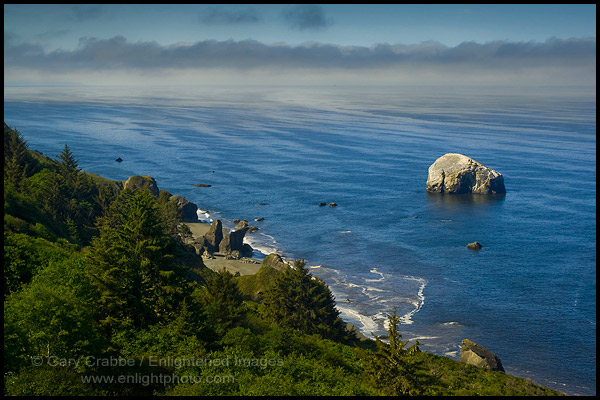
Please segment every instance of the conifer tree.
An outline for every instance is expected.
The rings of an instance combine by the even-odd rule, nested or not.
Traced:
[[[24,179],[27,177],[29,166],[26,141],[22,136],[19,131],[9,128],[5,122],[4,127],[4,178],[6,184],[19,188]]]
[[[245,311],[243,304],[243,297],[232,274],[223,268],[221,271],[209,275],[205,278],[206,284],[197,290],[196,297],[203,308],[207,319],[208,325],[217,336],[221,337],[230,329],[240,323]]]
[[[327,285],[319,278],[313,277],[305,266],[305,260],[296,260],[293,268],[287,268],[284,273],[274,280],[272,284],[265,293],[262,305],[262,312],[265,317],[281,325],[288,326],[308,334],[320,334],[323,338],[336,339],[345,339],[348,334],[342,321],[339,317],[340,313],[335,306],[333,295]]]
[[[73,154],[66,143],[63,150],[58,157],[59,159],[59,170],[62,176],[63,176],[68,187],[75,189],[75,185],[77,181],[78,174],[80,170],[78,168],[78,163],[75,158]]]
[[[100,236],[93,240],[90,253],[90,263],[89,272],[100,293],[99,308],[101,322],[110,332],[116,328],[141,327],[172,317],[175,309],[186,294],[187,287],[183,275],[183,268],[175,262],[171,254],[172,240],[164,231],[160,213],[153,195],[147,189],[123,190],[111,205],[107,214],[101,221]]]
[[[388,336],[389,344],[382,341],[382,338],[375,336],[377,351],[371,359],[367,367],[367,371],[373,380],[375,386],[381,388],[386,395],[418,395],[422,393],[417,383],[415,363],[413,357],[414,354],[420,351],[418,347],[419,343],[417,340],[410,348],[406,349],[405,348],[409,341],[401,341],[402,336],[399,332],[398,326],[400,322],[400,318],[397,314],[396,308],[394,308],[392,315],[387,314],[388,322]]]

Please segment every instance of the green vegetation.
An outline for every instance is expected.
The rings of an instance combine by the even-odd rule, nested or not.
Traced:
[[[329,289],[323,281],[311,275],[301,260],[281,271],[265,264],[255,276],[240,276],[208,270],[183,239],[190,233],[180,229],[180,217],[167,192],[153,193],[146,186],[123,188],[123,184],[81,171],[67,144],[57,161],[28,149],[22,135],[4,124],[4,395],[301,395],[558,395],[525,379],[485,370],[420,351],[417,342],[409,347],[401,339],[397,314],[389,315],[389,340],[360,340],[346,330]]]

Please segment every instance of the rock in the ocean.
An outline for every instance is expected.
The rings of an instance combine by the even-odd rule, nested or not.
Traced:
[[[469,243],[465,246],[468,248],[472,250],[479,250],[483,247],[479,242],[475,241],[476,242]]]
[[[460,361],[469,364],[489,369],[495,371],[505,372],[501,362],[497,355],[478,344],[473,342],[468,339],[463,339],[461,346],[461,354]]]
[[[189,222],[198,222],[198,217],[197,212],[198,208],[197,205],[189,201],[185,198],[178,195],[174,195],[169,198],[169,201],[175,202],[181,214],[183,220]]]
[[[196,184],[193,186],[200,187],[211,187],[211,184]]]
[[[118,162],[122,162],[124,160],[120,157],[119,157],[114,161]]]
[[[331,202],[330,204],[329,202],[329,207],[337,207],[337,204],[335,202]]]
[[[327,203],[323,202],[321,202],[317,204],[319,205],[317,206],[322,207],[327,205]]]
[[[426,190],[430,192],[457,194],[471,193],[480,194],[501,194],[506,193],[503,177],[499,172],[487,167],[468,157],[457,153],[449,153],[440,157],[429,167],[429,171]]]
[[[159,190],[155,179],[149,176],[141,176],[133,176],[123,183],[123,188],[127,189],[148,188],[152,194],[158,197],[159,193]]]

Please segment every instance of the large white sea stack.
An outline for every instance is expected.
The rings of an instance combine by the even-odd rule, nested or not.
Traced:
[[[448,153],[438,158],[429,168],[426,191],[430,192],[456,194],[474,193],[475,194],[499,194],[506,193],[503,177],[500,173],[483,165],[467,156],[455,153]]]

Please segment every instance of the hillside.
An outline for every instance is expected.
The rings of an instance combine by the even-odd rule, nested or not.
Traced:
[[[180,228],[181,215],[164,191],[153,193],[145,187],[126,188],[122,183],[81,171],[67,144],[56,161],[28,147],[22,135],[4,123],[4,394],[9,396],[66,395],[301,395],[561,395],[530,380],[479,368],[425,352],[402,341],[396,310],[390,310],[388,340],[361,340],[346,330],[327,284],[311,275],[300,259],[291,268],[275,269],[266,262],[256,275],[242,276],[210,271],[185,241],[186,232]]]

